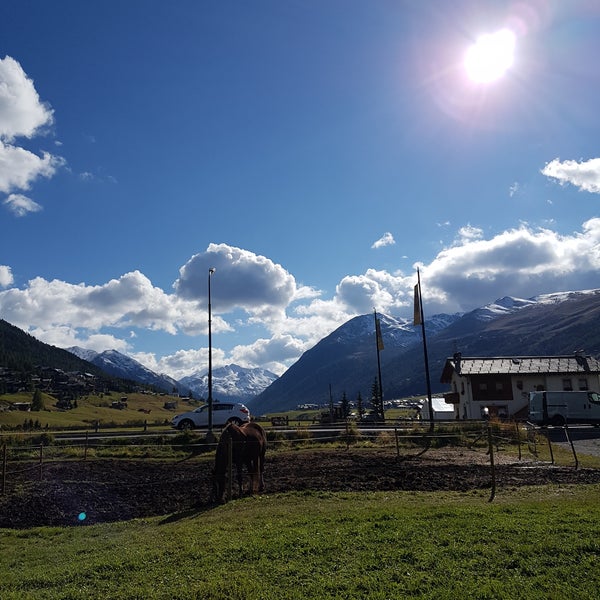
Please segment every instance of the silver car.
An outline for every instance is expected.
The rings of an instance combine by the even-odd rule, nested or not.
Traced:
[[[239,425],[250,420],[250,413],[248,408],[244,405],[240,403],[235,403],[213,402],[213,426],[222,427],[231,422]],[[171,422],[171,426],[177,429],[184,430],[208,427],[208,403],[194,410],[174,416]]]

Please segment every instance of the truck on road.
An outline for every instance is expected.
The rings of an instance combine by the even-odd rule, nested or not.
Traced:
[[[529,420],[534,424],[560,426],[574,423],[600,425],[600,394],[589,391],[538,391],[529,393]]]

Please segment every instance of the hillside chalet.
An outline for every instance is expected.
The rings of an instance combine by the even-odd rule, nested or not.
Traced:
[[[582,353],[566,356],[464,357],[458,352],[451,359],[447,357],[440,382],[451,385],[451,391],[444,394],[445,402],[454,406],[454,415],[456,419],[482,419],[485,408],[489,409],[489,416],[527,418],[529,392],[538,390],[559,391],[572,391],[587,390],[600,392],[600,361]]]

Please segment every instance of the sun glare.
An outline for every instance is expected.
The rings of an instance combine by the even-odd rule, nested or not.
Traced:
[[[514,60],[515,34],[508,29],[503,29],[494,33],[481,35],[473,45],[469,47],[465,55],[464,65],[470,79],[477,83],[486,83],[494,81],[501,77],[512,65]]]

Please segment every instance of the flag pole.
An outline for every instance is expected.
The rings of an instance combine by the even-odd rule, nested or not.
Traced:
[[[384,411],[383,406],[383,399],[382,378],[381,373],[380,352],[383,348],[383,342],[381,332],[380,323],[375,308],[374,311],[375,324],[376,336],[377,359],[378,373],[378,381],[379,403],[378,409],[379,415],[378,415],[381,419],[385,419]]]
[[[434,427],[433,412],[431,388],[429,370],[429,366],[424,317],[421,290],[420,272],[417,267],[417,275],[418,279],[417,284],[415,287],[414,306],[414,325],[421,324],[424,356],[424,363],[426,379],[428,405],[430,424],[430,431],[433,431]]]

